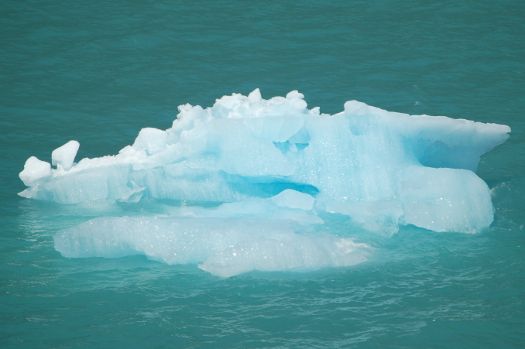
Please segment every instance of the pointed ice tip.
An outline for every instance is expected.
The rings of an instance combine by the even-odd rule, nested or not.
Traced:
[[[249,93],[248,98],[249,100],[253,102],[257,102],[262,100],[262,96],[259,88],[255,88],[252,92]]]
[[[63,169],[67,171],[72,167],[77,153],[80,145],[78,141],[74,140],[70,140],[70,141],[59,147],[55,149],[52,153],[52,164],[57,166],[57,168]]]

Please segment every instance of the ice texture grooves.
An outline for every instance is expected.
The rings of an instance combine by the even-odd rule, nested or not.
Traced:
[[[53,167],[35,157],[29,158],[19,176],[28,187],[20,196],[66,204],[112,203],[121,202],[139,205],[143,201],[171,201],[197,207],[190,217],[182,215],[180,210],[165,218],[139,217],[98,218],[61,233],[55,239],[56,248],[67,257],[101,256],[108,257],[139,253],[170,263],[199,263],[202,268],[218,275],[228,276],[250,270],[290,270],[355,264],[365,259],[369,246],[330,234],[321,236],[311,229],[312,225],[323,225],[319,214],[334,214],[348,217],[352,227],[392,235],[403,225],[412,225],[434,231],[476,233],[488,227],[493,222],[493,210],[489,188],[475,173],[480,157],[507,139],[511,129],[507,125],[488,124],[441,116],[411,115],[386,111],[355,101],[345,102],[343,111],[334,115],[322,114],[318,108],[309,109],[301,93],[293,90],[284,97],[263,98],[257,89],[247,96],[236,94],[219,98],[212,107],[182,105],[172,127],[166,130],[143,128],[132,144],[121,149],[117,155],[74,161],[79,145],[77,141],[70,141],[53,152]],[[249,218],[245,217],[246,206],[251,208]],[[296,218],[298,212],[302,215],[299,224]]]

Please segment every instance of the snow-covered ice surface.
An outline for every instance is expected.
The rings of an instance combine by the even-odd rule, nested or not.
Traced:
[[[441,116],[411,115],[386,111],[355,101],[346,102],[343,111],[334,115],[322,114],[318,108],[308,109],[302,94],[296,91],[266,100],[257,89],[247,96],[237,94],[222,97],[210,108],[182,105],[171,129],[143,128],[133,144],[120,150],[117,155],[74,161],[80,144],[74,140],[53,151],[51,165],[34,157],[28,159],[20,176],[27,188],[20,196],[66,204],[117,203],[168,202],[174,207],[162,216],[99,217],[55,235],[55,248],[67,257],[111,257],[140,254],[172,264],[195,263],[202,269],[221,276],[229,276],[252,270],[306,270],[332,266],[346,266],[364,262],[372,249],[369,245],[354,241],[346,230],[330,231],[322,217],[327,215],[347,217],[349,230],[358,229],[389,235],[405,224],[439,232],[476,233],[489,226],[494,218],[489,188],[474,172],[481,156],[506,140],[511,130],[507,125],[487,124]]]

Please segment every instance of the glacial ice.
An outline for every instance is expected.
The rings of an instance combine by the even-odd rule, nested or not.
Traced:
[[[57,166],[57,171],[61,169],[66,170],[70,170],[73,165],[74,161],[80,145],[78,141],[72,140],[54,150],[51,155],[52,157],[52,164]]]
[[[34,156],[31,156],[26,160],[23,171],[20,172],[19,176],[20,178],[26,186],[31,186],[41,179],[44,178],[48,178],[52,173],[51,169],[51,165],[47,162],[41,160]]]
[[[172,126],[166,130],[143,128],[132,145],[124,147],[117,155],[74,161],[79,144],[72,140],[52,153],[52,166],[31,156],[19,176],[28,188],[19,194],[24,197],[67,204],[112,203],[170,202],[174,209],[166,217],[100,217],[60,233],[55,238],[55,246],[63,255],[74,257],[101,256],[107,257],[140,253],[168,263],[199,263],[200,268],[225,277],[249,270],[311,269],[317,267],[351,265],[364,261],[371,247],[353,241],[342,232],[314,233],[324,226],[321,216],[328,214],[342,215],[350,220],[352,226],[374,232],[393,234],[403,225],[412,225],[434,231],[476,233],[489,226],[494,218],[489,188],[475,173],[480,157],[507,139],[511,129],[507,125],[488,124],[441,116],[411,115],[386,111],[355,101],[345,102],[343,111],[334,115],[322,114],[318,108],[308,109],[302,94],[294,90],[283,97],[263,98],[257,88],[247,96],[236,94],[219,98],[211,108],[182,104]]]
[[[310,211],[273,205],[270,199],[251,199],[241,203],[224,204],[216,208],[185,208],[175,209],[169,216],[137,217],[102,217],[91,220],[59,233],[54,237],[56,249],[66,257],[117,257],[139,254],[170,264],[198,264],[201,269],[222,277],[228,277],[252,270],[267,271],[292,271],[317,269],[323,267],[351,266],[365,261],[372,250],[370,246],[356,242],[349,238],[317,232],[313,229],[324,222]]]

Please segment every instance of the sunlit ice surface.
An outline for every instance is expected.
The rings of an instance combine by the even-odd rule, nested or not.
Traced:
[[[489,124],[442,116],[410,115],[383,110],[357,101],[346,101],[343,111],[332,115],[324,114],[317,108],[309,108],[301,93],[293,91],[282,97],[264,99],[258,89],[247,95],[235,94],[219,98],[211,108],[183,104],[169,129],[143,128],[133,143],[113,155],[74,161],[80,145],[77,141],[69,141],[51,153],[51,164],[30,156],[19,176],[27,187],[20,196],[88,209],[115,206],[131,208],[112,216],[105,214],[57,233],[54,238],[54,246],[64,257],[120,257],[139,254],[170,264],[196,264],[201,269],[218,276],[227,277],[254,270],[267,271],[299,271],[356,265],[369,259],[377,248],[374,237],[389,237],[403,226],[414,226],[438,233],[446,232],[477,233],[490,226],[494,218],[490,189],[475,172],[481,156],[506,140],[511,132],[507,125]],[[152,205],[160,209],[147,214],[135,208]]]

